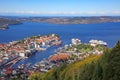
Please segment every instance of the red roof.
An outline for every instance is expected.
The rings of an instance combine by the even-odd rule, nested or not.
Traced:
[[[59,53],[60,54],[53,55],[50,59],[50,61],[54,61],[61,60],[65,60],[69,58],[71,56],[69,54]]]
[[[8,74],[12,74],[13,69],[11,68],[10,68],[6,69],[7,70],[3,73]]]

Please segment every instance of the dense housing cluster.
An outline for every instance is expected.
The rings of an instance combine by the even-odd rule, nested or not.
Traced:
[[[36,36],[29,37],[19,41],[13,41],[6,44],[1,43],[0,46],[0,72],[3,73],[5,72],[6,73],[5,71],[10,71],[14,69],[10,69],[8,68],[12,68],[13,65],[21,59],[26,58],[27,58],[32,55],[38,51],[46,50],[47,48],[52,46],[55,45],[60,45],[61,43],[59,36],[55,34],[49,34],[51,35],[39,36],[40,35]],[[8,70],[5,70],[6,69]]]

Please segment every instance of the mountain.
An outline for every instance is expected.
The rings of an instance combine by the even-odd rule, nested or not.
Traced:
[[[32,74],[29,78],[31,79],[29,80],[120,80],[120,41],[118,41],[118,42],[114,48],[110,49],[106,48],[104,54],[95,56],[91,56],[81,61],[78,61],[74,63],[68,65],[64,64],[63,66],[53,69],[46,73],[36,73]]]

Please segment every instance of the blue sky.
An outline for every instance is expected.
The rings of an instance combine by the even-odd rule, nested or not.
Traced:
[[[110,16],[110,15],[119,16],[120,14],[120,0],[0,0],[0,14],[3,15],[33,15],[37,16],[35,15],[44,16],[101,16],[105,15]]]

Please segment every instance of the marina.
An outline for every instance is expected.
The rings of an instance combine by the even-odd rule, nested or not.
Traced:
[[[1,59],[0,65],[0,69],[11,68],[12,68],[12,66],[20,60],[26,58],[30,57],[31,56],[37,52],[39,52],[45,50],[49,47],[56,45],[60,45],[61,43],[60,39],[57,35],[53,34],[49,34],[51,35],[39,36],[34,36],[27,38],[23,40],[10,42],[7,44],[0,44],[0,50],[1,50],[0,52],[1,56],[0,61]]]
[[[16,75],[20,75],[29,76],[34,72],[48,72],[49,70],[57,67],[64,64],[64,63],[69,64],[74,62],[78,60],[81,60],[91,55],[99,55],[103,53],[100,46],[100,51],[99,49],[91,50],[91,48],[90,48],[86,50],[83,49],[79,50],[77,48],[78,45],[82,46],[86,46],[86,44],[88,44],[93,47],[98,45],[102,45],[110,47],[114,46],[114,43],[118,40],[119,36],[120,35],[111,36],[113,35],[112,31],[113,29],[111,25],[110,29],[112,30],[105,30],[107,29],[106,25],[110,25],[109,26],[114,23],[111,23],[101,24],[99,28],[95,26],[97,26],[97,24],[81,25],[62,25],[58,26],[57,24],[52,25],[54,24],[41,23],[41,24],[36,23],[32,23],[28,22],[30,23],[25,23],[21,25],[13,25],[16,27],[10,27],[10,29],[2,31],[0,31],[0,35],[3,36],[4,34],[4,38],[0,38],[1,43],[0,43],[2,47],[4,47],[3,51],[7,49],[7,50],[9,50],[4,52],[9,52],[10,50],[14,50],[12,53],[16,55],[17,56],[13,56],[14,55],[9,56],[10,57],[12,57],[9,59],[8,56],[8,54],[4,54],[4,60],[8,59],[7,61],[3,62],[4,64],[1,64],[1,66],[5,65],[4,66],[5,69],[2,68],[4,67],[1,67],[1,76],[12,75],[12,76]],[[45,35],[48,34],[49,34],[52,33],[59,35],[59,38],[53,38],[53,41],[45,40],[43,40],[49,38]],[[103,36],[108,36],[108,35],[115,38],[113,39],[107,39]],[[115,31],[117,28],[118,31],[118,28],[119,23],[117,23],[118,25],[114,26]],[[7,36],[4,32],[6,33],[13,34],[8,36]],[[105,32],[103,32],[102,33],[101,28],[104,28]],[[41,42],[40,37],[42,37],[43,41],[42,43],[38,43]],[[15,51],[15,49],[17,49],[21,52],[20,53],[16,51],[16,52]],[[13,31],[17,34],[12,33],[11,30],[15,30]],[[33,25],[37,26],[35,30]],[[38,27],[40,26],[44,26],[44,28]],[[89,28],[87,32],[86,29],[86,28]],[[117,30],[114,34],[118,33]],[[46,28],[50,30],[49,31],[47,30],[46,29]],[[29,34],[29,31],[33,31],[31,32]],[[85,33],[90,33],[86,35]],[[8,40],[6,37],[6,36],[9,38]],[[75,47],[76,44],[76,48],[71,48],[74,47]],[[75,30],[74,26],[75,27],[77,28]],[[17,37],[18,35],[19,33],[19,37]],[[53,35],[51,34],[51,36],[55,36]],[[37,38],[38,36],[39,38],[39,39]],[[17,53],[17,55],[15,54],[15,53]],[[0,60],[1,62],[3,61],[1,60]],[[23,33],[20,32],[22,31]],[[33,36],[35,37],[30,37]],[[24,26],[24,30],[23,28]],[[67,34],[66,32],[67,30]]]
[[[90,56],[99,55],[103,54],[103,49],[107,46],[103,44],[99,44],[101,43],[101,41],[99,43],[95,43],[91,43],[91,41],[90,39],[90,43],[86,44],[87,43],[82,43],[81,40],[77,39],[74,39],[74,42],[72,38],[71,43],[72,44],[66,45],[62,46],[64,47],[59,47],[54,54],[49,56],[49,57],[38,62],[33,65],[31,64],[33,63],[20,64],[15,68],[9,66],[9,64],[12,63],[16,64],[15,63],[19,60],[17,58],[11,61],[10,62],[10,63],[8,61],[8,64],[6,63],[4,68],[3,69],[2,71],[1,69],[1,74],[5,76],[6,75],[12,75],[12,76],[20,74],[22,75],[26,74],[26,79],[28,75],[29,76],[33,73],[40,72],[44,72],[44,73],[49,71],[50,70],[54,68],[56,68],[65,64],[70,64],[75,62],[79,60],[82,60]],[[95,40],[95,42],[97,41],[99,40]],[[93,44],[94,44],[96,45],[94,46]],[[105,41],[102,41],[102,43],[103,42]],[[79,50],[81,51],[78,51]],[[19,73],[20,72],[22,73]]]

